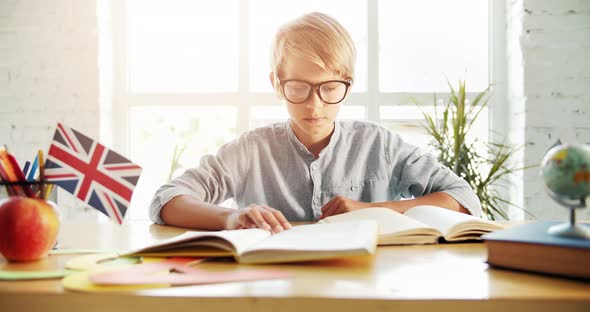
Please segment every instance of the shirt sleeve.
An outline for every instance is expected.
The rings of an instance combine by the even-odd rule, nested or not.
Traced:
[[[241,188],[242,180],[245,176],[248,152],[248,144],[246,135],[242,135],[240,138],[224,145],[219,149],[216,155],[206,155],[202,157],[198,166],[187,170],[184,173],[161,186],[156,192],[151,202],[149,209],[150,219],[154,222],[160,224],[164,223],[160,216],[161,209],[168,202],[175,197],[181,195],[191,195],[195,198],[204,202],[218,204],[229,198],[234,197],[237,191]]]
[[[435,192],[444,192],[451,196],[464,207],[475,217],[481,217],[482,211],[480,200],[467,182],[458,176],[448,168],[439,162],[436,158],[429,154],[423,152],[415,146],[405,143],[398,135],[393,135],[391,140],[390,159],[393,169],[393,176],[392,181],[396,182],[401,196],[405,198],[418,197]]]

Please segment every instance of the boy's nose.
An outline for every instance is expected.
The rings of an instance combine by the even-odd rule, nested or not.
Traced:
[[[309,108],[318,107],[322,107],[324,104],[322,100],[320,98],[317,92],[314,91],[311,97],[306,101],[305,105],[311,107]]]

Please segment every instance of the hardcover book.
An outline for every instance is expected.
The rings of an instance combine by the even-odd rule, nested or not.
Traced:
[[[548,228],[561,222],[544,221],[517,226],[482,236],[487,247],[488,253],[488,263],[493,266],[512,269],[557,275],[585,279],[590,279],[590,240],[585,239],[561,237],[548,234]]]

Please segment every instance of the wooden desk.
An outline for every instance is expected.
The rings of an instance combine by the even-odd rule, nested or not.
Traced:
[[[486,252],[483,243],[399,247],[379,247],[374,259],[364,262],[342,261],[313,265],[294,264],[271,266],[293,272],[293,277],[288,279],[168,288],[124,293],[79,293],[63,290],[60,280],[0,282],[0,311],[68,311],[75,312],[106,311],[237,311],[351,311],[358,312],[381,311],[535,311],[590,311],[590,283],[490,268],[485,262]],[[104,224],[64,224],[60,233],[60,245],[64,248],[128,248],[143,240],[155,240],[183,233],[183,229],[140,223],[130,224],[122,227],[108,223]],[[32,263],[8,263],[0,257],[0,269],[62,269],[66,261],[76,255],[60,255]],[[240,270],[246,266],[230,263],[204,263],[199,267],[214,270]]]

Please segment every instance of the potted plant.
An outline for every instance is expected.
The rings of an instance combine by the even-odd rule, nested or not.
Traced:
[[[433,139],[434,154],[438,155],[438,160],[449,168],[460,177],[467,181],[480,199],[484,215],[491,220],[496,220],[500,217],[508,221],[508,215],[507,211],[509,206],[517,207],[502,197],[498,187],[507,175],[526,168],[515,168],[508,162],[517,149],[506,144],[492,141],[488,142],[481,142],[476,138],[468,142],[467,138],[468,134],[480,114],[488,104],[489,98],[489,87],[476,95],[474,99],[470,101],[466,98],[465,81],[460,81],[457,90],[448,82],[451,93],[445,104],[440,104],[434,95],[434,117],[422,111],[426,122],[423,126]],[[479,144],[483,144],[487,152],[483,153],[475,147]]]

